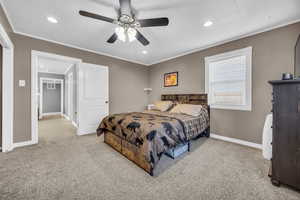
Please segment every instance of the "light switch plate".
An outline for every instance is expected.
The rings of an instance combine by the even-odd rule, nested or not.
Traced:
[[[25,87],[26,85],[26,81],[24,80],[19,80],[19,87]]]

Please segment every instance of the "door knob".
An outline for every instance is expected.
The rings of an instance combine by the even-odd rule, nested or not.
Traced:
[[[106,105],[108,102],[109,101],[105,101]]]

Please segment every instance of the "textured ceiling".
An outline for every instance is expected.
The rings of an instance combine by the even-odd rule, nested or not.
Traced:
[[[30,0],[23,1],[16,0],[3,0],[3,5],[11,22],[15,32],[29,35],[93,51],[102,54],[120,58],[134,62],[149,65],[190,52],[227,41],[282,25],[300,20],[300,0],[200,0],[168,0],[164,1],[160,0],[132,0],[132,4],[138,18],[169,17],[170,23],[168,27],[159,27],[143,28],[139,30],[150,40],[150,45],[146,47],[142,46],[139,42],[125,43],[118,41],[114,44],[109,44],[105,42],[112,34],[116,25],[83,17],[78,14],[78,10],[84,10],[100,14],[109,17],[116,18],[117,16],[115,9],[119,7],[117,0]],[[58,24],[52,24],[47,21],[47,16],[52,16],[58,19]],[[214,25],[207,28],[203,27],[203,23],[208,20],[212,20]],[[147,50],[149,54],[143,54],[142,50]]]

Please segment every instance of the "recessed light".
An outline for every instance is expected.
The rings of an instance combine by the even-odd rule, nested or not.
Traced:
[[[147,54],[148,52],[145,50],[142,51],[143,54]]]
[[[205,27],[209,27],[213,25],[213,22],[209,20],[207,21],[202,25]]]
[[[56,18],[52,17],[48,17],[47,20],[51,23],[58,23],[58,20]]]

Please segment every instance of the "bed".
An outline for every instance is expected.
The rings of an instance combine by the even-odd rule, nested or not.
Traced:
[[[161,156],[169,150],[178,146],[187,144],[190,148],[190,141],[204,136],[209,137],[210,135],[210,127],[209,123],[210,119],[210,109],[207,103],[207,94],[173,94],[169,95],[161,95],[161,101],[170,101],[182,104],[188,104],[201,105],[201,111],[199,116],[194,116],[183,114],[157,111],[153,110],[141,112],[136,112],[116,114],[110,115],[102,120],[97,130],[97,136],[104,134],[104,142],[136,164],[147,172],[152,176],[155,168],[160,160]]]

